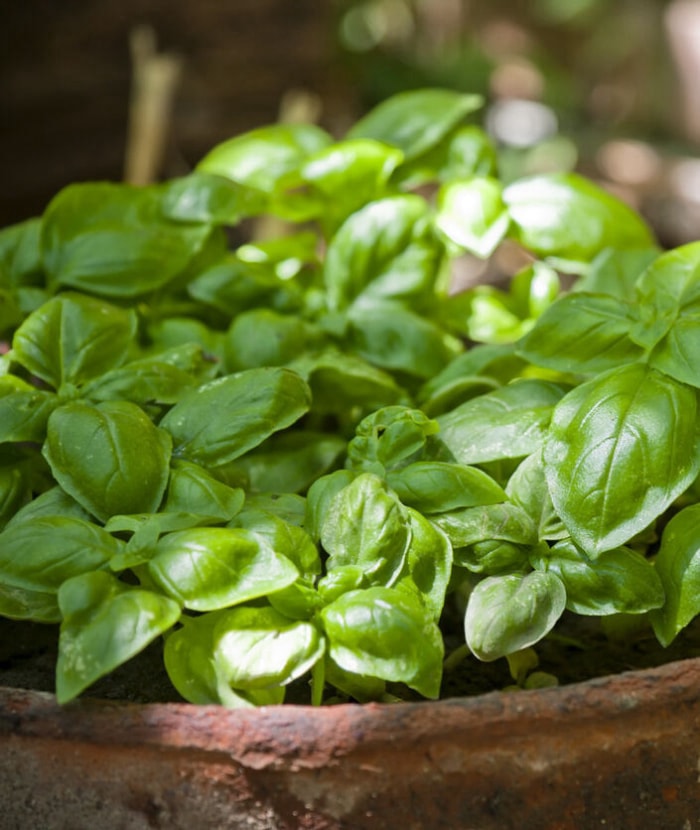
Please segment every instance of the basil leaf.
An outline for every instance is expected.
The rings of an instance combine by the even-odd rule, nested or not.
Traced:
[[[56,671],[56,696],[59,703],[65,703],[74,698],[95,681],[135,655],[176,622],[180,615],[180,609],[177,603],[156,593],[124,584],[105,572],[94,572],[75,577],[62,585],[58,597],[59,605],[63,618],[59,640],[59,653]]]
[[[320,331],[297,316],[280,314],[270,309],[262,308],[241,313],[235,317],[226,335],[224,343],[226,366],[231,371],[267,366],[279,366],[289,363],[302,353],[321,345],[322,337]]]
[[[655,561],[655,569],[665,591],[666,600],[663,606],[657,610],[651,612],[650,619],[659,642],[664,646],[668,646],[688,623],[700,613],[700,505],[695,504],[682,509],[666,526],[662,536],[660,549]]]
[[[428,206],[422,198],[410,194],[387,197],[368,204],[349,216],[329,242],[325,259],[323,277],[326,291],[325,300],[330,311],[342,311],[361,297],[365,300],[407,299],[426,296],[433,293],[444,250],[433,232]]]
[[[635,307],[619,298],[603,294],[574,293],[562,297],[545,311],[531,330],[519,344],[519,354],[535,364],[560,371],[577,373],[600,372],[639,360],[643,354],[643,349],[630,339],[630,331],[637,322],[637,312]]]
[[[560,540],[569,536],[569,532],[555,510],[547,484],[542,453],[538,451],[522,461],[508,481],[505,491],[509,500],[523,510],[534,522],[539,540]]]
[[[558,543],[545,554],[532,559],[533,566],[539,570],[556,574],[565,586],[567,597],[567,609],[581,615],[640,614],[664,605],[664,588],[657,572],[653,565],[638,552],[622,547],[604,552],[593,561],[570,540],[565,540]]]
[[[214,147],[197,165],[197,173],[218,175],[268,194],[272,194],[279,179],[288,172],[295,170],[307,158],[331,143],[331,137],[317,126],[309,124],[277,124],[256,129],[230,139]]]
[[[424,462],[418,461],[387,475],[387,483],[398,495],[402,502],[425,513],[438,513],[485,504],[500,502],[506,499],[505,491],[487,474],[477,468],[442,462]]]
[[[653,241],[649,228],[634,210],[593,183],[574,173],[555,173],[529,177],[515,182],[505,189],[503,196],[514,225],[516,239],[537,255],[563,258],[576,263],[589,263],[604,247],[637,248],[650,245]]]
[[[164,592],[186,607],[198,611],[215,610],[260,597],[291,584],[299,574],[290,560],[278,554],[257,535],[241,529],[208,527],[179,531],[168,534],[159,540],[155,553],[148,563],[149,575]]]
[[[470,596],[465,616],[465,633],[467,644],[474,655],[482,661],[492,661],[531,646],[548,634],[564,611],[566,603],[566,591],[559,577],[550,572],[534,571],[526,575],[507,575],[487,577],[476,585]]]
[[[301,527],[291,524],[280,517],[268,511],[249,506],[249,500],[245,509],[234,518],[229,525],[244,528],[264,540],[271,549],[289,559],[303,576],[315,576],[321,572],[321,562],[317,548],[309,534]]]
[[[0,583],[0,615],[13,620],[23,620],[48,624],[61,622],[61,613],[58,607],[56,592],[32,591],[6,584]]]
[[[641,364],[633,364],[604,373],[569,392],[555,409],[549,434],[544,449],[545,473],[554,506],[577,543],[591,557],[620,546],[646,527],[658,516],[692,483],[700,470],[700,450],[697,437],[697,402],[694,390]]]
[[[383,474],[385,468],[389,470],[405,466],[420,455],[426,446],[430,436],[436,434],[439,428],[437,422],[429,418],[419,410],[397,405],[382,408],[365,417],[357,426],[355,436],[348,445],[348,466],[360,470],[373,471]]]
[[[429,519],[447,535],[455,549],[460,549],[483,541],[500,540],[526,545],[537,544],[537,529],[531,517],[521,507],[507,502],[502,503],[478,506],[432,515]]]
[[[51,299],[30,315],[15,333],[13,340],[13,354],[16,360],[32,373],[58,390],[65,383],[77,385],[123,363],[136,334],[136,316],[134,311],[121,309],[97,299],[77,294],[63,294]]]
[[[435,89],[420,89],[400,93],[382,102],[357,122],[347,133],[348,138],[370,138],[400,148],[407,162],[428,150],[436,144],[469,114],[482,106],[483,98],[478,95],[466,95],[451,90]]]
[[[660,254],[659,247],[650,247],[619,249],[611,247],[603,250],[593,259],[588,270],[575,284],[574,290],[614,296],[627,303],[633,294],[636,282],[641,274]]]
[[[29,501],[31,496],[31,491],[22,469],[18,466],[0,466],[0,531],[4,527],[22,505]]]
[[[59,402],[54,394],[39,389],[12,375],[0,376],[0,444],[7,442],[42,442],[46,434],[46,427],[50,414]]]
[[[216,520],[228,521],[241,510],[245,497],[241,488],[232,488],[214,478],[198,465],[183,461],[175,461],[171,470],[166,499],[162,511],[174,513],[191,513],[210,517]]]
[[[162,205],[163,213],[168,219],[185,222],[195,222],[219,225],[234,225],[244,218],[254,216],[264,211],[266,201],[264,195],[255,189],[215,174],[196,172],[184,177],[171,180],[165,186]]]
[[[316,627],[310,623],[290,620],[271,607],[245,607],[232,609],[223,613],[219,618],[214,633],[214,656],[221,676],[233,689],[261,689],[288,684],[304,674],[322,657],[325,649],[325,641]]]
[[[207,466],[220,466],[229,462],[256,446],[273,433],[292,424],[310,408],[310,392],[308,386],[299,375],[287,369],[277,368],[260,368],[246,371],[215,380],[202,386],[175,405],[159,424],[173,436],[175,455]]]
[[[171,442],[167,433],[155,427],[143,411],[134,404],[117,401],[93,405],[77,401],[61,405],[52,413],[48,422],[47,437],[42,451],[57,482],[88,511],[103,521],[114,515],[157,510],[167,485]]]
[[[41,240],[42,219],[37,217],[26,220],[6,227],[0,230],[0,284],[9,287],[17,287],[25,285],[37,284],[42,275]]]
[[[90,521],[92,516],[59,486],[55,486],[37,496],[18,510],[10,520],[6,527],[8,528],[20,523],[42,517],[65,516]]]
[[[361,566],[366,576],[376,584],[389,585],[396,581],[403,567],[411,538],[410,522],[405,509],[394,494],[389,491],[382,480],[373,474],[362,473],[335,495],[324,518],[321,530],[321,543],[329,555],[326,567],[328,571],[348,565]]]
[[[562,390],[553,383],[531,379],[525,379],[466,402],[450,412],[440,416],[436,419],[440,426],[440,438],[459,462],[473,464],[505,458],[516,458],[528,455],[541,447],[555,406],[562,396]]]
[[[438,228],[447,238],[460,247],[482,258],[488,258],[499,244],[507,232],[510,222],[510,216],[502,198],[502,187],[498,180],[488,177],[473,177],[463,181],[451,181],[443,186],[438,193],[438,210],[435,221]]]
[[[329,655],[343,670],[356,674],[405,683],[427,698],[437,698],[439,694],[444,646],[439,629],[419,602],[406,592],[383,586],[345,593],[321,611],[320,615],[329,643]]]
[[[312,485],[307,493],[304,526],[306,530],[314,541],[320,541],[322,527],[329,513],[331,504],[337,494],[352,482],[357,474],[349,470],[338,470],[317,479]]]

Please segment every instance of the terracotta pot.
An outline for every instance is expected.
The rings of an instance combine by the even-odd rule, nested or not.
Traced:
[[[696,830],[700,825],[700,658],[561,688],[414,704],[340,706],[317,709],[290,706],[238,711],[178,704],[134,705],[85,700],[60,708],[48,693],[0,689],[0,825],[5,830],[113,830],[152,828],[195,830],[324,830],[331,828],[386,830],[537,830],[581,830],[607,828]]]

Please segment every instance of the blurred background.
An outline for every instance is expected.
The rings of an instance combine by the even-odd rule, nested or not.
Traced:
[[[249,129],[278,120],[314,120],[339,138],[359,115],[393,92],[424,86],[441,86],[484,94],[487,104],[478,117],[499,144],[504,178],[557,169],[577,169],[618,193],[647,215],[662,243],[671,246],[700,238],[700,0],[356,0],[25,0],[4,6],[0,43],[0,226],[40,213],[54,193],[71,181],[102,179],[142,182],[185,174],[214,144]]]

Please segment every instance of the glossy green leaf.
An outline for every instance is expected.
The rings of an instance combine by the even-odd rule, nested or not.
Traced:
[[[694,390],[641,364],[632,364],[600,375],[568,393],[554,411],[550,432],[544,450],[546,476],[554,505],[574,539],[590,557],[624,544],[653,521],[691,484],[700,470],[700,451],[697,438],[697,402]]]
[[[94,572],[75,577],[62,585],[58,598],[63,619],[59,641],[59,653],[56,671],[56,697],[61,704],[74,698],[94,682],[134,656],[175,623],[181,614],[177,603],[159,594],[124,584],[105,572]]]
[[[166,497],[162,510],[171,513],[186,512],[207,516],[227,522],[240,511],[244,502],[244,492],[239,488],[232,488],[208,474],[206,470],[195,464],[183,461],[176,461],[171,470]]]
[[[105,567],[112,556],[120,552],[124,544],[98,526],[76,518],[65,516],[44,516],[13,524],[0,534],[0,580],[8,585],[32,591],[55,593],[65,580],[89,571]]]
[[[482,661],[492,661],[533,645],[546,636],[563,613],[566,603],[566,591],[562,582],[554,573],[534,571],[526,575],[508,575],[488,577],[477,584],[470,596],[465,616],[465,633],[467,644],[474,655]]]
[[[375,584],[390,585],[397,579],[403,567],[411,538],[410,522],[406,509],[378,476],[364,472],[336,494],[329,506],[321,528],[321,543],[329,555],[326,567],[330,571],[337,567],[358,564]]]
[[[290,363],[303,352],[321,346],[323,340],[321,331],[296,315],[284,315],[267,308],[260,308],[244,312],[235,317],[226,335],[224,346],[227,369],[232,372],[259,367],[281,366]]]
[[[59,486],[55,486],[42,493],[37,495],[29,502],[19,509],[8,523],[8,528],[17,524],[43,517],[53,517],[57,516],[70,517],[87,521],[91,521],[91,515]]]
[[[355,212],[347,219],[329,242],[324,265],[325,300],[331,312],[344,309],[359,297],[366,299],[407,299],[433,293],[443,254],[442,246],[435,237],[426,201],[419,197],[411,194],[387,197],[370,203]]]
[[[59,406],[50,416],[43,452],[58,483],[89,512],[104,521],[114,514],[156,511],[161,501],[168,481],[171,445],[170,436],[163,430],[156,428],[140,408],[133,404],[121,401],[107,402],[94,405],[76,401]]]
[[[344,671],[405,683],[427,698],[436,698],[439,693],[442,672],[443,642],[439,629],[417,599],[402,590],[379,587],[345,593],[324,609],[320,615],[329,643],[329,655]]]
[[[28,480],[20,466],[9,465],[0,467],[0,531],[22,506],[32,498]]]
[[[532,329],[519,344],[519,353],[534,364],[565,372],[584,373],[600,372],[639,360],[643,354],[643,349],[630,339],[630,331],[638,320],[636,307],[613,295],[573,293],[562,297],[545,311]]]
[[[47,624],[60,622],[61,616],[55,592],[33,591],[17,587],[0,582],[0,616],[16,620],[22,620]]]
[[[576,283],[573,290],[614,296],[626,302],[633,296],[635,284],[642,273],[660,255],[660,249],[654,246],[637,248],[606,248],[594,258],[585,274]]]
[[[56,396],[49,392],[43,391],[13,375],[0,376],[0,443],[27,441],[40,443],[44,440],[48,418],[59,402]]]
[[[555,173],[535,176],[514,182],[505,189],[503,196],[515,227],[515,237],[526,247],[540,256],[551,256],[587,264],[604,248],[613,246],[620,248],[637,248],[651,245],[653,241],[649,228],[633,209],[595,184],[573,173]]]
[[[463,548],[484,541],[499,540],[511,542],[521,545],[533,545],[538,541],[536,525],[531,517],[520,507],[508,502],[461,509],[430,516],[432,522],[447,535],[455,549]]]
[[[542,454],[539,450],[521,462],[508,481],[506,491],[509,500],[523,510],[532,520],[536,527],[539,540],[560,540],[569,536],[569,532],[555,511],[547,484]]]
[[[322,527],[330,511],[330,506],[336,495],[353,481],[357,474],[350,470],[342,469],[323,476],[316,480],[311,486],[307,494],[305,510],[304,527],[314,541],[320,541]]]
[[[246,530],[235,528],[218,528],[208,527],[179,531],[168,534],[159,540],[155,554],[148,563],[149,575],[163,591],[186,607],[199,611],[215,610],[260,597],[291,584],[298,577],[298,571],[289,559],[278,554],[258,536]]]
[[[214,632],[214,655],[223,679],[235,689],[262,689],[287,684],[306,673],[324,654],[325,642],[318,629],[310,623],[290,620],[271,607],[244,607],[230,610],[221,615]]]
[[[321,562],[317,548],[312,539],[305,529],[289,522],[269,511],[251,506],[248,499],[245,509],[232,520],[228,525],[246,529],[263,540],[275,552],[289,559],[303,576],[315,576],[321,572]]]
[[[664,588],[666,600],[663,606],[649,615],[657,638],[663,646],[668,646],[682,629],[686,627],[700,612],[700,505],[694,504],[685,508],[672,518],[664,530],[662,537],[660,550],[655,560],[655,569]]]
[[[219,466],[231,461],[259,444],[273,433],[291,425],[310,408],[310,390],[301,377],[288,369],[262,368],[249,370],[212,381],[187,396],[170,410],[159,424],[173,436],[175,456],[207,466]]]
[[[483,100],[480,95],[468,95],[444,89],[421,89],[399,93],[384,101],[357,122],[347,134],[348,138],[371,138],[399,148],[403,153],[407,161],[415,158],[435,145],[470,113],[481,107]]]
[[[42,273],[41,240],[42,219],[37,217],[28,219],[6,227],[0,230],[0,286],[15,287],[32,284],[40,280]]]
[[[67,383],[78,385],[122,364],[136,335],[136,316],[134,311],[120,308],[97,299],[78,294],[68,293],[54,297],[29,316],[15,333],[13,340],[14,358],[32,373],[57,389]]]
[[[295,169],[307,158],[330,144],[331,137],[320,128],[310,124],[277,124],[256,129],[230,139],[214,147],[197,165],[196,172],[222,176],[268,194],[272,193],[278,181],[282,176]]]
[[[604,552],[593,561],[570,540],[564,540],[559,542],[543,555],[539,556],[531,562],[539,571],[557,574],[566,589],[567,609],[581,615],[640,614],[664,605],[664,588],[655,567],[640,553],[623,547]]]
[[[505,458],[516,458],[528,455],[541,447],[555,406],[562,396],[562,390],[553,383],[527,378],[469,401],[436,419],[440,426],[440,437],[457,460],[465,464],[473,464]]]
[[[509,213],[502,199],[502,188],[497,179],[486,177],[474,177],[469,179],[458,181],[451,181],[443,186],[438,195],[438,211],[436,217],[436,225],[445,236],[458,246],[485,259],[490,256],[506,234],[510,221]]]
[[[418,461],[387,475],[387,483],[398,495],[402,502],[425,513],[437,513],[504,501],[506,496],[502,488],[488,475],[478,468],[443,462]]]
[[[163,212],[166,217],[174,221],[208,223],[218,225],[234,225],[244,218],[257,215],[263,211],[265,206],[265,196],[255,189],[215,174],[197,172],[184,177],[172,180],[166,184],[163,199]]]

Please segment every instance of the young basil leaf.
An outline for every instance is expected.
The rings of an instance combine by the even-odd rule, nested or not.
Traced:
[[[660,249],[654,245],[648,247],[620,249],[611,247],[603,250],[593,259],[588,270],[575,284],[574,290],[614,296],[625,302],[634,294],[635,285],[639,277],[644,271],[660,254]]]
[[[652,522],[692,483],[700,470],[700,450],[697,433],[697,402],[694,390],[642,364],[633,364],[609,371],[570,391],[555,409],[549,434],[544,449],[545,472],[553,504],[575,540],[589,556],[594,558],[602,552],[622,545]]]
[[[173,435],[175,455],[207,466],[221,466],[233,460],[259,444],[273,433],[289,426],[308,410],[310,405],[310,390],[301,377],[286,368],[261,368],[249,370],[212,381],[189,394],[166,414],[159,425]]]
[[[107,402],[94,405],[77,401],[62,405],[51,414],[48,422],[47,437],[42,451],[58,483],[88,511],[105,522],[111,515],[156,511],[162,499],[168,480],[171,445],[170,436],[163,430],[156,428],[140,408],[128,402]]]
[[[350,348],[375,365],[387,370],[400,371],[423,380],[442,370],[462,349],[461,343],[454,337],[446,333],[435,323],[397,304],[380,303],[372,307],[354,306],[348,314],[348,326],[347,340]]]
[[[528,569],[530,550],[529,546],[502,539],[495,538],[479,541],[467,546],[455,549],[454,554],[455,565],[467,569],[470,573],[492,576],[524,572]]]
[[[15,333],[13,340],[13,357],[33,374],[57,389],[67,383],[78,385],[123,363],[136,334],[136,316],[134,311],[120,308],[91,297],[70,293],[54,297],[29,316]]]
[[[621,201],[593,183],[574,173],[554,173],[530,177],[515,182],[506,188],[503,195],[515,227],[515,237],[527,248],[539,255],[563,258],[576,263],[589,263],[604,247],[637,248],[651,245],[653,241],[651,232],[638,213]]]
[[[444,462],[419,461],[387,474],[387,483],[396,492],[403,503],[419,510],[424,513],[440,513],[457,509],[506,501],[505,492],[489,475],[477,468]]]
[[[0,231],[0,285],[14,288],[26,285],[37,284],[42,275],[41,239],[42,219],[35,217],[4,228]]]
[[[59,486],[55,486],[37,496],[18,510],[10,520],[6,527],[8,528],[26,521],[31,521],[37,518],[61,516],[75,518],[90,521],[92,517],[85,509]]]
[[[325,515],[321,529],[321,543],[328,553],[327,570],[350,565],[363,567],[366,575],[374,584],[389,585],[396,581],[403,567],[411,538],[410,523],[406,510],[395,495],[387,489],[383,481],[373,474],[363,473],[336,494]]]
[[[328,244],[323,275],[326,292],[325,299],[330,312],[342,311],[359,298],[376,301],[383,299],[407,300],[433,294],[443,255],[443,248],[433,232],[431,219],[426,201],[412,194],[387,197],[370,203],[349,216]]]
[[[218,175],[271,195],[282,176],[296,169],[307,158],[330,144],[333,139],[324,131],[313,124],[275,124],[250,131],[221,143],[208,152],[196,167],[197,173]]]
[[[271,607],[242,607],[226,611],[219,617],[214,633],[214,657],[222,678],[234,689],[261,689],[288,684],[304,674],[324,655],[325,641],[313,623],[290,620]]]
[[[617,613],[640,614],[664,605],[664,588],[657,572],[653,565],[638,552],[622,547],[605,552],[593,561],[570,540],[562,540],[545,552],[541,551],[530,561],[537,570],[556,574],[561,580],[566,590],[567,599],[566,608],[578,614],[603,616]]]
[[[465,180],[451,181],[442,186],[438,194],[438,211],[436,217],[436,226],[446,237],[458,246],[482,258],[488,258],[499,244],[507,232],[510,222],[508,210],[502,199],[502,187],[498,180],[488,177],[473,177]]]
[[[330,511],[330,507],[336,495],[353,481],[358,474],[352,470],[338,470],[318,478],[309,488],[306,499],[305,515],[303,525],[307,532],[316,543],[320,541],[322,528]]]
[[[245,497],[241,488],[232,488],[214,478],[198,465],[179,460],[174,462],[170,475],[166,498],[162,510],[171,513],[192,513],[210,517],[216,520],[229,521],[242,509]]]
[[[569,531],[555,511],[546,481],[542,454],[539,450],[523,460],[508,481],[505,491],[509,500],[523,510],[533,521],[536,527],[539,540],[560,540],[569,536]]]
[[[266,493],[250,493],[246,495],[246,508],[262,511],[271,514],[293,526],[302,527],[305,521],[307,502],[306,498],[294,493],[282,493],[268,492]]]
[[[524,379],[466,402],[452,411],[440,416],[436,419],[440,426],[440,438],[457,460],[465,464],[473,464],[505,458],[516,458],[528,455],[541,447],[555,406],[562,396],[562,390],[553,383],[532,379]]]
[[[335,568],[320,578],[317,584],[318,594],[321,600],[322,605],[328,605],[335,601],[340,595],[362,588],[367,588],[368,584],[363,567],[359,565],[343,565]]]
[[[348,466],[358,470],[374,471],[382,475],[385,469],[389,470],[404,467],[421,454],[425,447],[430,436],[436,434],[439,428],[437,422],[429,418],[419,410],[397,405],[382,408],[365,417],[357,426],[355,436],[348,445]]]
[[[163,213],[167,218],[175,221],[205,223],[217,225],[234,225],[244,218],[254,216],[264,211],[266,200],[265,195],[256,189],[231,180],[222,176],[203,172],[197,172],[165,183],[162,206]]]
[[[46,426],[50,415],[59,402],[57,397],[52,393],[40,390],[17,377],[8,374],[0,377],[0,444],[7,442],[29,442],[42,443],[46,434]]]
[[[536,527],[531,517],[520,507],[508,502],[484,505],[432,515],[429,519],[447,535],[456,551],[456,559],[460,558],[458,550],[478,543],[496,540],[512,542],[518,545],[535,545],[538,540]]]
[[[317,548],[309,534],[301,527],[289,523],[271,512],[250,507],[248,502],[246,508],[229,523],[229,527],[241,527],[262,538],[271,549],[289,559],[303,576],[315,576],[321,572],[321,562]]]
[[[77,518],[66,516],[40,516],[8,526],[0,535],[0,577],[5,584],[32,591],[55,593],[64,581],[78,575],[105,567],[111,558],[123,549],[123,543],[98,526]]]
[[[554,573],[534,571],[525,575],[505,575],[488,577],[477,584],[470,595],[465,616],[465,633],[467,644],[474,655],[482,661],[492,661],[533,645],[549,633],[560,617],[566,607],[566,591],[562,582]]]
[[[313,585],[311,579],[302,577],[295,582],[283,589],[269,594],[266,599],[274,609],[290,620],[307,621],[311,620],[320,609],[325,604],[319,592]]]
[[[24,504],[30,500],[31,492],[29,484],[21,467],[20,466],[0,466],[0,530],[2,530],[8,522]]]
[[[420,89],[400,93],[382,102],[357,122],[347,133],[348,138],[371,138],[399,148],[407,161],[414,159],[435,145],[470,113],[480,108],[484,99],[478,95],[466,95],[455,91],[440,89]]]
[[[700,613],[700,505],[694,504],[683,509],[668,523],[663,532],[660,549],[654,563],[656,571],[665,591],[666,600],[664,605],[649,615],[657,638],[663,646],[668,646],[688,623]]]
[[[323,665],[326,682],[343,695],[359,703],[365,703],[381,700],[386,693],[386,681],[380,678],[362,675],[341,668],[327,653]]]
[[[61,618],[61,613],[58,607],[56,592],[33,591],[5,584],[0,582],[0,616],[15,620],[24,620],[38,623],[53,624],[60,622]]]
[[[447,536],[416,510],[409,508],[407,512],[411,523],[411,540],[403,572],[394,587],[408,592],[417,597],[430,614],[432,619],[437,622],[442,614],[445,598],[452,570],[452,548]]]
[[[160,539],[154,556],[148,562],[149,575],[160,588],[187,608],[199,611],[215,610],[254,599],[283,588],[295,581],[299,572],[289,559],[276,553],[260,536],[242,529],[208,527],[173,532]]]
[[[329,655],[341,668],[356,675],[368,676],[405,683],[427,698],[438,698],[440,688],[444,647],[440,631],[420,602],[405,591],[383,587],[375,587],[345,593],[321,611],[320,615],[329,643]]]
[[[580,292],[563,296],[546,310],[519,345],[518,353],[534,364],[561,371],[579,373],[600,372],[639,360],[644,353],[643,349],[630,339],[630,331],[638,320],[636,307],[617,297],[604,294],[588,294]]]
[[[320,476],[328,472],[336,463],[346,448],[346,442],[341,436],[330,433],[321,433],[309,430],[301,430],[288,432],[273,436],[256,449],[236,460],[228,469],[234,468],[245,476],[248,482],[248,489],[252,492],[275,492],[296,493],[304,491]]]
[[[57,598],[63,618],[59,640],[59,653],[56,671],[56,696],[59,703],[65,703],[74,698],[95,681],[134,656],[175,623],[181,614],[177,603],[159,594],[119,582],[115,577],[100,571],[77,576],[62,585]]]

